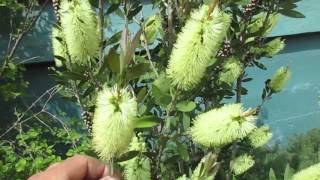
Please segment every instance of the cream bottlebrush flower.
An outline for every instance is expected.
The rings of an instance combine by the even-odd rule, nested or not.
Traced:
[[[277,38],[271,41],[266,44],[266,56],[271,57],[277,54],[284,49],[285,45],[285,44],[284,40],[281,40],[281,38]]]
[[[88,62],[89,58],[92,58],[97,56],[99,49],[100,42],[99,39],[99,32],[97,22],[97,18],[94,11],[91,6],[88,0],[76,0],[70,1],[66,0],[62,0],[60,12],[61,12],[61,24],[63,32],[65,36],[66,41],[69,52],[72,58],[72,61],[76,63],[84,63]]]
[[[251,145],[255,148],[257,148],[261,147],[267,143],[272,137],[272,132],[270,131],[270,127],[266,125],[265,125],[261,127],[260,127],[251,133],[248,137],[249,140]]]
[[[145,41],[145,39],[147,39],[148,44],[152,44],[155,40],[157,37],[159,31],[161,30],[162,26],[162,20],[160,15],[158,14],[157,14],[148,18],[147,22],[145,24],[145,29],[144,27],[146,38],[142,35],[140,39],[142,40],[140,41]]]
[[[265,12],[263,12],[259,14],[255,16],[254,15],[253,22],[255,23],[250,24],[248,27],[249,32],[254,33],[260,31],[264,24],[265,19],[267,15],[267,13]],[[271,32],[276,25],[277,25],[279,19],[279,15],[278,13],[274,13],[270,15],[269,16],[269,17],[266,24],[264,31],[264,35],[266,36],[271,33]]]
[[[255,162],[252,156],[245,154],[234,159],[231,163],[231,168],[233,172],[235,175],[239,175],[242,174],[248,170],[253,166]]]
[[[124,152],[127,148],[132,139],[136,115],[137,115],[137,103],[135,99],[131,95],[127,89],[119,89],[115,87],[114,89],[109,88],[105,88],[98,94],[97,99],[95,112],[94,114],[92,130],[93,134],[93,144],[95,150],[103,160],[112,160],[112,158],[117,156]]]
[[[208,13],[209,7],[205,5],[198,10],[193,12],[190,19],[186,23],[181,32],[178,36],[176,44],[174,46],[169,62],[167,73],[173,84],[184,90],[188,90],[191,89],[197,85],[205,74],[206,68],[215,60],[214,56],[215,56],[228,29],[231,21],[229,16],[216,8],[212,14],[212,17],[208,18]]]
[[[184,175],[177,178],[176,180],[189,180],[189,179],[184,173]]]
[[[284,88],[291,76],[291,72],[289,68],[290,67],[282,67],[278,69],[271,79],[269,86],[274,92],[279,92]]]
[[[313,165],[305,169],[304,169],[293,175],[292,180],[320,180],[320,163]]]
[[[56,66],[59,67],[63,66],[63,62],[59,59],[57,57],[58,56],[63,58],[67,60],[68,56],[67,53],[68,53],[66,44],[64,36],[60,27],[53,27],[52,30],[52,42],[53,52],[54,56],[57,56],[54,58]]]
[[[222,68],[222,70],[219,74],[219,81],[227,83],[231,83],[235,81],[241,74],[243,71],[243,66],[239,60],[233,57],[231,57],[225,62]]]
[[[124,178],[127,180],[151,180],[151,170],[150,161],[147,157],[142,154],[139,154],[139,155],[123,163],[124,167]],[[137,138],[138,137],[134,137],[131,143],[130,142],[130,146],[129,150],[132,151],[137,151],[144,152],[145,150],[145,143]]]
[[[211,110],[205,113],[201,114],[194,120],[194,124],[190,131],[190,136],[195,142],[208,147],[212,146],[217,147],[225,145],[230,143],[238,139],[242,139],[245,137],[255,129],[256,129],[255,121],[257,116],[252,115],[253,110],[244,111],[242,105],[243,104],[230,104],[228,105],[224,105],[223,107]]]

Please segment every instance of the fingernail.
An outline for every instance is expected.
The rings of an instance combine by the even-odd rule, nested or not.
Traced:
[[[109,176],[107,176],[100,179],[101,180],[120,180],[118,178]]]

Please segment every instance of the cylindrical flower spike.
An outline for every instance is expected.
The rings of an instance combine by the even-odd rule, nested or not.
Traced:
[[[151,180],[151,170],[150,161],[147,157],[142,154],[139,154],[139,155],[123,163],[124,167],[124,176],[125,180]],[[134,137],[130,145],[129,151],[137,151],[141,152],[141,153],[145,151],[145,143],[136,137]]]
[[[99,49],[100,42],[99,39],[99,32],[97,22],[97,18],[88,0],[76,0],[70,1],[66,0],[62,0],[60,12],[61,16],[61,22],[62,30],[65,36],[66,41],[69,52],[72,58],[72,62],[82,64],[87,63],[89,59],[97,56]]]
[[[64,36],[60,27],[53,27],[52,30],[52,41],[53,53],[55,57],[54,59],[55,61],[56,66],[59,67],[63,66],[63,63],[61,59],[59,59],[59,57],[65,59],[66,61],[68,57],[67,52],[68,54],[67,47]]]
[[[284,88],[291,76],[291,72],[289,68],[290,67],[282,67],[278,69],[271,79],[269,86],[270,86],[271,90],[273,90],[275,92],[279,92]]]
[[[277,54],[284,49],[285,45],[285,44],[284,40],[281,40],[281,38],[277,38],[271,41],[266,44],[266,56],[268,57],[272,57]]]
[[[256,118],[252,110],[244,111],[241,104],[230,104],[228,105],[224,105],[223,107],[211,110],[205,113],[201,114],[194,120],[194,124],[190,131],[190,136],[195,142],[207,147],[219,147],[233,142],[238,139],[242,139],[252,132],[256,127],[255,122]]]
[[[223,82],[228,83],[228,84],[233,82],[240,76],[243,71],[243,66],[239,60],[232,57],[231,56],[224,64],[222,70],[219,75],[219,81]]]
[[[201,80],[205,73],[207,67],[211,64],[215,62],[215,56],[225,36],[230,24],[230,16],[216,8],[210,17],[208,17],[209,12],[209,7],[205,5],[200,8],[200,9],[193,12],[190,19],[186,23],[181,32],[178,36],[176,44],[174,46],[169,62],[167,73],[173,84],[184,90],[189,90],[195,87]]]
[[[270,131],[270,127],[266,125],[265,125],[261,127],[260,127],[251,133],[248,137],[249,140],[251,145],[255,148],[257,148],[261,147],[267,143],[272,137],[272,132]]]
[[[112,158],[116,157],[123,153],[127,149],[130,142],[133,136],[135,121],[137,113],[137,104],[136,99],[132,97],[130,92],[126,89],[119,89],[115,87],[114,89],[109,88],[105,88],[98,94],[94,116],[92,129],[93,141],[94,148],[95,150],[103,160],[112,160]]]
[[[240,175],[247,171],[248,170],[253,166],[255,162],[251,155],[244,154],[234,159],[231,163],[231,168],[234,174],[236,175]]]
[[[320,179],[320,163],[313,165],[305,169],[304,169],[293,175],[292,180],[316,180]]]

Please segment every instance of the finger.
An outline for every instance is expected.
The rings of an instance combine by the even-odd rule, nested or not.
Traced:
[[[59,165],[60,163],[61,162],[56,162],[58,163],[51,164],[46,170],[52,169],[53,168]]]
[[[64,161],[65,162],[60,165],[62,166],[57,166],[56,170],[60,171],[61,172],[65,172],[67,177],[71,180],[76,179],[81,179],[85,178],[90,179],[96,179],[101,178],[105,170],[105,165],[98,160],[94,158],[87,156],[79,155],[75,156]]]

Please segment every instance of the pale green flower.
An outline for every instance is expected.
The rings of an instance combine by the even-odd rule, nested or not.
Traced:
[[[282,67],[278,69],[271,79],[270,84],[270,88],[275,92],[279,92],[284,88],[291,76],[291,72],[289,68],[290,67]]]
[[[189,180],[189,179],[184,173],[184,175],[177,178],[176,180]]]
[[[255,122],[256,118],[253,114],[251,110],[245,111],[243,109],[242,104],[229,104],[224,106],[220,108],[214,109],[199,115],[194,121],[193,127],[191,127],[190,134],[191,138],[196,142],[207,147],[214,146],[222,146],[231,143],[236,140],[244,138],[256,128]]]
[[[97,100],[96,107],[93,120],[93,139],[92,139],[95,150],[103,160],[110,160],[124,152],[127,148],[132,139],[133,135],[134,126],[137,113],[137,103],[135,99],[131,95],[127,89],[119,89],[115,87],[114,89],[108,88],[104,88],[98,95]]]
[[[161,30],[162,26],[162,20],[160,15],[158,14],[157,14],[148,18],[148,19],[145,24],[145,28],[144,28],[148,43],[151,44],[154,42],[157,37],[159,31]],[[143,36],[142,35],[140,39],[143,41],[145,40],[145,37]]]
[[[266,44],[266,56],[271,57],[277,54],[284,49],[285,45],[285,44],[284,40],[281,40],[281,38],[277,38],[271,41]]]
[[[225,36],[230,24],[230,16],[216,8],[209,19],[208,16],[208,6],[204,5],[200,9],[193,12],[190,19],[186,23],[179,35],[172,51],[168,66],[167,73],[173,84],[184,90],[189,90],[195,87],[200,82],[206,71],[206,68],[215,61],[215,56]]]
[[[239,60],[233,57],[230,57],[223,65],[222,70],[219,74],[219,81],[227,83],[231,83],[235,81],[241,74],[243,71],[243,66]]]
[[[65,36],[66,41],[69,52],[72,58],[72,62],[79,63],[87,63],[89,59],[97,56],[99,49],[100,42],[99,39],[99,32],[97,22],[97,18],[94,11],[91,6],[88,0],[75,0],[71,1],[67,0],[61,0],[61,7],[60,11],[61,17],[61,24],[62,30]]]
[[[214,166],[215,162],[216,159],[212,159],[213,155],[210,153],[208,154],[202,158],[193,172],[191,177],[190,180],[213,180],[215,175],[212,175],[210,171],[213,166]]]
[[[149,158],[143,155],[144,154],[139,154],[138,156],[134,157],[134,158],[124,162],[122,164],[124,167],[124,178],[127,180],[151,180],[151,171],[150,162]],[[129,150],[132,151],[140,151],[141,153],[145,151],[145,144],[143,140],[136,137],[135,136],[130,144]]]
[[[270,131],[270,127],[267,125],[263,125],[265,126],[260,127],[251,133],[248,137],[249,140],[251,145],[256,148],[261,147],[267,143],[272,137],[272,132]]]
[[[245,154],[238,157],[233,160],[232,160],[231,164],[231,168],[234,174],[236,175],[240,175],[247,171],[248,170],[253,166],[255,162],[252,156]]]
[[[284,40],[281,40],[281,38],[277,38],[267,43],[262,47],[253,47],[250,49],[250,53],[251,52],[258,56],[263,56],[270,57],[270,58],[277,54],[284,49],[285,45],[285,44]]]
[[[320,163],[313,165],[305,169],[304,169],[293,175],[292,180],[320,180]]]
[[[66,44],[65,39],[60,27],[53,27],[52,30],[52,42],[53,52],[54,56],[57,56],[54,58],[56,66],[59,67],[63,66],[63,62],[58,58],[57,57],[58,56],[67,60],[68,56],[67,53],[68,53]]]
[[[267,15],[267,13],[265,12],[261,12],[261,13],[255,16],[254,15],[253,22],[248,27],[249,32],[254,33],[260,31],[264,24],[265,19]],[[266,36],[271,33],[271,32],[276,25],[277,25],[279,18],[279,14],[277,13],[272,13],[267,20],[263,35]]]

